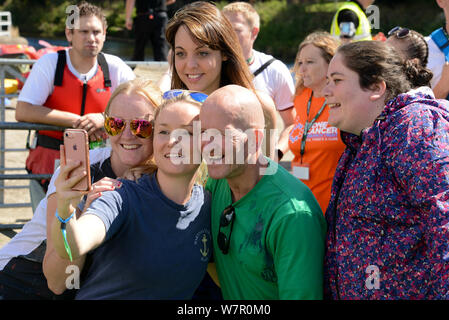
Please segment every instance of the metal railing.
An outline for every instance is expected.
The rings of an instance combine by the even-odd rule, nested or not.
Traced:
[[[10,126],[14,124],[5,122],[6,116],[6,111],[5,104],[6,98],[16,97],[18,94],[6,94],[5,85],[6,72],[14,76],[22,81],[25,81],[24,77],[17,71],[11,67],[12,65],[23,64],[31,64],[35,62],[33,60],[27,61],[23,61],[20,59],[0,59],[0,84],[0,178],[0,208],[17,207],[29,207],[31,203],[5,203],[4,194],[4,190],[13,187],[5,186],[5,180],[11,179],[9,174],[5,173],[9,170],[24,170],[24,168],[6,168],[6,152],[17,151],[23,151],[20,149],[6,149],[5,132],[6,129],[11,129]],[[16,189],[30,187],[28,186],[15,186]],[[31,179],[28,174],[20,175],[21,177],[28,176],[27,179]],[[24,152],[27,149],[23,149]]]

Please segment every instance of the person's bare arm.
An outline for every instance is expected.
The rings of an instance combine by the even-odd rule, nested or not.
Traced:
[[[285,127],[287,127],[294,123],[296,115],[295,108],[294,110],[293,104],[290,108],[282,110],[279,111],[281,117],[283,121]]]
[[[445,62],[439,82],[437,83],[433,89],[436,98],[439,99],[446,99],[449,93],[449,63]]]
[[[83,269],[85,260],[85,255],[80,256],[79,258],[71,262],[59,256],[54,247],[52,237],[52,226],[56,218],[55,214],[57,206],[57,197],[55,192],[48,197],[47,204],[47,246],[43,264],[43,272],[47,279],[47,283],[50,290],[56,294],[61,294],[67,289],[66,282],[68,276],[67,267],[72,266],[78,267],[79,275]],[[93,200],[101,196],[101,192],[114,190],[116,186],[122,185],[119,181],[107,177],[93,184],[92,189],[88,194],[84,208],[89,207]],[[79,219],[80,215],[76,218]]]
[[[292,107],[285,110],[280,110],[280,115],[283,120],[284,124],[284,128],[280,135],[277,146],[277,149],[280,149],[284,154],[289,150],[288,141],[289,134],[293,127],[296,114],[294,107]],[[276,153],[276,157],[277,159],[277,155]]]
[[[16,110],[15,117],[17,121],[38,123],[46,124],[67,127],[72,127],[80,117],[80,116],[70,112],[62,111],[53,109],[43,106],[35,105],[22,101],[18,101],[16,106]]]
[[[132,13],[134,8],[135,2],[135,0],[126,0],[125,11],[125,27],[129,30],[133,29],[132,28],[133,23],[132,18]]]
[[[54,293],[58,295],[62,294],[67,289],[66,282],[68,275],[66,272],[68,267],[72,265],[77,267],[80,274],[85,262],[85,255],[71,262],[69,260],[63,259],[57,254],[53,245],[51,228],[52,229],[53,220],[56,219],[55,214],[57,205],[56,194],[54,193],[48,197],[47,206],[47,244],[46,251],[43,262],[43,272],[47,280],[48,288]]]
[[[209,274],[209,275],[214,282],[218,287],[221,287],[219,280],[218,275],[216,268],[216,264],[213,262],[209,262],[211,263],[208,263],[207,271]]]
[[[64,127],[77,128],[86,130],[88,132],[90,140],[94,140],[102,139],[102,131],[104,123],[104,119],[102,113],[91,113],[81,116],[70,112],[53,109],[43,106],[35,105],[22,101],[17,102],[15,117],[17,121],[54,125]]]
[[[97,216],[91,215],[82,216],[76,219],[76,215],[66,223],[66,230],[68,245],[71,251],[73,261],[74,261],[96,248],[104,241],[106,234],[105,228],[103,222]],[[65,249],[64,242],[61,232],[60,223],[54,219],[51,228],[53,242],[55,249],[59,256],[65,259],[70,259]],[[74,206],[62,206],[58,204],[58,214],[60,210],[63,219],[67,219],[74,210]]]
[[[171,48],[170,48],[167,55],[168,67],[167,69],[159,79],[156,85],[160,88],[162,92],[163,92],[167,91],[171,89],[172,72],[172,68],[171,64],[172,60],[172,55],[173,53]]]
[[[73,214],[73,216],[66,224],[66,238],[68,247],[71,252],[71,257],[66,249],[60,227],[61,223],[55,218],[51,224],[51,237],[55,250],[60,257],[64,259],[68,259],[72,257],[74,261],[97,247],[104,241],[106,234],[105,226],[102,220],[94,215],[81,215]],[[64,146],[60,147],[60,155],[61,163],[59,175],[55,180],[58,216],[62,219],[67,220],[72,214],[86,192],[73,190],[72,187],[86,175],[86,172],[74,175],[69,178],[71,171],[78,167],[80,163],[73,160],[66,161],[65,157]]]
[[[265,144],[266,146],[265,151],[265,155],[273,159],[274,159],[273,151],[274,147],[273,134],[277,128],[276,127],[276,121],[277,117],[276,112],[276,108],[273,100],[267,93],[260,91],[256,90],[257,95],[262,106],[265,120]]]
[[[86,130],[89,136],[89,141],[94,141],[103,139],[107,138],[104,131],[104,118],[103,114],[99,113],[89,113],[80,117],[75,123],[73,127],[75,128],[82,129]]]

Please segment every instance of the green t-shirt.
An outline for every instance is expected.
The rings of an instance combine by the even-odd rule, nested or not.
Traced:
[[[326,223],[319,205],[309,188],[276,163],[268,160],[270,168],[277,167],[275,175],[264,175],[252,190],[242,198],[233,204],[235,211],[235,217],[228,254],[224,255],[217,245],[217,237],[221,212],[232,203],[230,187],[225,179],[217,180],[209,179],[206,187],[212,194],[212,229],[214,249],[214,257],[224,299],[321,299],[323,287],[323,263]],[[221,231],[228,236],[231,226],[223,227]]]

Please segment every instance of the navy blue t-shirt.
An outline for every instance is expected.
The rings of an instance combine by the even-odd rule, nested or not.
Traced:
[[[136,182],[124,180],[121,188],[107,193],[93,202],[84,214],[94,214],[104,222],[106,230],[106,238],[103,244],[91,252],[92,262],[85,279],[75,299],[190,299],[206,273],[207,266],[212,250],[210,226],[210,195],[200,186],[195,186],[188,203],[184,205],[177,204],[166,197],[161,191],[156,180],[155,174],[144,176]]]

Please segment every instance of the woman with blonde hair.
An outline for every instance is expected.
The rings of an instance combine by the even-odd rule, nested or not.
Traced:
[[[127,170],[146,162],[153,154],[152,130],[154,115],[162,101],[160,92],[150,80],[136,79],[122,84],[113,92],[104,112],[105,121],[104,127],[109,139],[111,147],[110,156],[104,159],[101,166],[91,166],[91,174],[93,182],[98,181],[93,186],[86,198],[84,207],[88,207],[92,201],[101,196],[104,192],[112,190],[122,184],[118,180],[102,179],[104,176],[115,179],[124,175]],[[49,203],[47,211],[47,249],[43,264],[43,268],[50,290],[59,295],[67,289],[66,284],[67,275],[66,270],[67,266],[74,265],[86,273],[83,269],[87,259],[89,266],[91,258],[86,255],[82,255],[77,259],[70,261],[61,258],[55,249],[53,239],[52,224],[61,225],[55,215],[57,205],[61,200],[58,195],[57,184],[57,179],[61,179],[59,170],[53,178],[56,190],[49,198]],[[65,166],[62,162],[60,170]],[[79,210],[78,215],[83,211]]]
[[[67,267],[73,265],[82,270],[85,262],[85,256],[72,262],[60,258],[54,250],[51,233],[51,225],[56,218],[55,213],[57,202],[54,183],[59,174],[58,168],[50,181],[47,195],[39,204],[31,220],[24,227],[22,231],[0,250],[0,296],[4,299],[67,299],[73,297],[73,290],[66,290]],[[121,184],[115,178],[123,175],[125,171],[146,161],[153,153],[152,139],[149,138],[150,128],[144,126],[152,121],[154,113],[162,99],[160,91],[148,80],[135,79],[124,83],[116,88],[107,105],[106,114],[111,115],[105,123],[112,147],[98,148],[90,151],[91,177],[93,187],[87,197],[87,203],[98,197],[101,192],[112,189]],[[122,118],[130,118],[143,118],[134,123],[140,124],[139,132],[135,130],[137,136],[127,127],[124,131]]]
[[[329,125],[327,120],[329,112],[322,90],[326,84],[326,76],[329,63],[339,45],[339,41],[326,32],[317,31],[307,36],[299,46],[293,69],[296,81],[294,105],[296,112],[295,123],[290,127],[288,139],[284,136],[279,147],[286,153],[288,147],[294,155],[292,163],[292,173],[309,187],[318,201],[324,214],[330,198],[332,180],[338,160],[345,147],[341,140],[338,129]]]

